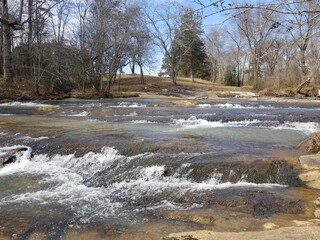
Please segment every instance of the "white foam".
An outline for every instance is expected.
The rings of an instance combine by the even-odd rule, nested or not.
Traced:
[[[102,105],[102,103],[91,103],[89,104],[85,104],[78,107],[87,108],[101,107]]]
[[[209,104],[198,104],[197,106],[200,108],[211,108],[211,105]]]
[[[24,107],[59,107],[56,105],[43,104],[32,102],[20,102],[16,101],[14,102],[9,102],[0,104],[0,106],[6,106],[21,107],[21,106]]]
[[[286,187],[285,185],[266,183],[259,184],[246,182],[242,180],[236,183],[227,182],[221,183],[221,174],[217,173],[213,174],[211,178],[206,181],[200,182],[194,182],[186,178],[182,177],[169,176],[165,176],[165,166],[153,166],[140,169],[138,178],[129,181],[125,181],[119,182],[112,184],[112,189],[116,190],[134,199],[139,197],[142,193],[145,194],[155,195],[167,191],[173,191],[181,193],[181,194],[189,192],[197,192],[220,189],[243,187],[258,187],[263,188]]]
[[[12,170],[16,168],[18,166],[21,170],[21,166],[23,168],[24,163],[29,162],[31,155],[32,150],[30,147],[22,145],[16,145],[14,146],[0,147],[0,157],[8,156],[9,158],[8,154],[15,153],[16,158],[17,156],[16,164],[11,164],[5,167],[1,168],[0,169],[0,176],[3,175],[11,174]],[[22,148],[26,148],[28,150],[24,151],[15,151],[20,149]]]
[[[118,161],[126,159],[125,156],[119,155],[117,150],[113,148],[108,147],[104,147],[101,151],[101,153],[87,152],[83,157],[77,157],[73,154],[67,155],[57,155],[50,157],[46,155],[35,155],[32,161],[39,163],[46,163],[46,165],[59,167],[60,168],[68,169],[73,171],[85,178],[89,178],[96,173],[107,168],[116,161]]]
[[[166,194],[167,191],[172,191],[178,194],[191,193],[197,194],[204,191],[234,187],[254,187],[265,188],[284,187],[283,185],[275,184],[257,184],[245,182],[244,179],[236,183],[221,183],[221,174],[217,173],[212,174],[211,178],[206,181],[200,182],[195,182],[187,178],[192,169],[186,175],[178,174],[170,176],[166,176],[166,167],[158,165],[146,167],[139,166],[134,169],[126,170],[125,175],[129,172],[135,175],[103,187],[89,187],[84,184],[84,181],[99,172],[104,171],[109,172],[114,169],[120,169],[132,161],[139,158],[153,156],[154,154],[148,153],[127,157],[120,155],[116,149],[108,147],[104,147],[100,153],[90,152],[81,157],[76,157],[72,154],[68,155],[56,155],[52,157],[45,155],[36,155],[31,159],[31,147],[24,151],[19,155],[16,163],[10,164],[0,169],[0,176],[19,174],[24,174],[37,176],[41,176],[38,189],[1,198],[0,206],[4,206],[11,203],[18,204],[31,204],[44,205],[54,203],[69,207],[80,217],[87,217],[82,221],[90,221],[90,217],[100,216],[104,217],[114,215],[124,214],[123,204],[127,203],[127,199],[135,200],[139,201],[142,196],[154,196],[158,194]],[[169,209],[184,210],[200,207],[200,205],[184,206],[169,200],[161,200],[146,206],[143,210],[153,210],[161,208]],[[7,152],[24,146],[0,147],[0,155]],[[192,165],[183,163],[177,172],[181,172]],[[136,210],[139,211],[139,205]]]
[[[276,130],[286,130],[299,131],[305,134],[310,134],[315,133],[320,131],[320,124],[316,122],[286,122],[282,124],[278,121],[263,121],[255,119],[251,120],[235,121],[224,122],[220,121],[210,121],[203,119],[199,119],[194,116],[187,119],[174,119],[172,125],[178,127],[178,130],[196,129],[213,128],[220,128],[224,127],[229,128],[236,128],[243,127],[258,128]]]
[[[262,105],[256,106],[244,106],[240,104],[225,103],[223,104],[215,104],[214,106],[219,108],[234,109],[273,109],[276,107],[270,106],[266,106]]]
[[[132,120],[131,123],[138,124],[157,124],[157,122],[144,120]]]
[[[114,115],[117,116],[128,116],[126,117],[138,116],[137,112],[135,111],[133,112],[128,114],[120,115]]]
[[[64,114],[60,116],[63,116],[78,117],[85,117],[89,115],[89,112],[85,111],[83,111],[83,112],[71,114]]]
[[[44,136],[36,137],[24,136],[25,137],[20,137],[17,139],[26,140],[35,141],[46,140],[50,138],[46,136]]]
[[[278,126],[272,127],[273,129],[278,130],[293,130],[302,132],[306,134],[310,134],[315,133],[320,131],[320,124],[315,122],[286,122]]]
[[[148,107],[144,104],[134,103],[126,102],[123,102],[119,103],[119,105],[110,106],[113,107],[128,108],[143,108]]]
[[[0,116],[14,116],[16,114],[0,114]]]
[[[183,130],[185,129],[206,128],[211,128],[230,127],[246,127],[254,125],[261,122],[262,121],[256,120],[235,121],[226,122],[218,121],[210,121],[203,119],[199,119],[194,116],[191,117],[187,119],[179,119],[173,120],[173,125],[178,127]]]
[[[239,104],[223,103],[225,104],[216,104],[213,106],[220,108],[226,108],[230,109],[235,108],[247,108]]]
[[[10,204],[8,203],[45,204],[55,202],[59,204],[72,207],[80,216],[84,216],[90,214],[106,216],[115,213],[117,209],[121,207],[121,203],[110,201],[109,192],[106,188],[92,187],[88,187],[83,184],[85,178],[110,166],[113,162],[125,158],[117,153],[119,152],[113,148],[106,147],[102,149],[101,153],[96,153],[90,152],[78,158],[73,155],[56,155],[52,157],[45,155],[36,155],[31,159],[31,150],[29,147],[26,155],[23,151],[24,156],[17,156],[17,162],[6,166],[0,169],[0,176],[19,174],[23,174],[44,176],[40,182],[40,186],[46,186],[41,190],[23,193],[2,198],[0,205]],[[0,152],[7,152],[23,146],[1,147]],[[127,158],[128,162],[133,159]]]

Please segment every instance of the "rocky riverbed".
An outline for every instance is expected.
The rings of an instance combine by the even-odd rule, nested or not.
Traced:
[[[290,240],[295,239],[299,240],[302,239],[315,240],[320,239],[320,193],[319,197],[314,199],[312,202],[306,205],[306,211],[309,216],[309,219],[301,220],[286,219],[289,221],[283,221],[279,225],[279,219],[275,219],[277,222],[260,223],[262,231],[236,231],[228,232],[210,231],[204,230],[206,231],[183,232],[170,234],[168,237],[161,238],[164,240],[210,240],[215,239],[224,240],[244,240],[253,239],[266,240],[273,239]],[[313,189],[320,189],[320,153],[315,154],[299,156],[299,161],[303,170],[299,175],[299,179],[305,183],[309,187]],[[309,151],[314,151],[316,143],[313,139],[317,139],[318,135],[314,137],[309,140]]]
[[[297,156],[302,155],[305,150],[296,148],[300,142],[320,129],[319,103],[312,102],[256,100],[240,98],[226,99],[169,99],[86,100],[70,99],[62,101],[8,102],[0,105],[0,154],[8,164],[0,168],[0,235],[10,239],[110,239],[114,240],[133,239],[160,239],[173,233],[194,231],[233,232],[255,232],[267,229],[278,229],[300,225],[314,227],[317,223],[314,214],[317,208],[314,202],[319,196],[318,191],[305,185],[299,177],[303,170]]]

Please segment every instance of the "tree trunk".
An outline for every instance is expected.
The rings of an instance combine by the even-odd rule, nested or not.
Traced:
[[[252,68],[253,74],[253,87],[256,88],[257,88],[258,84],[259,71],[258,60],[256,56],[254,56],[253,59],[253,70]]]
[[[1,26],[2,24],[2,38],[3,50],[2,48],[3,56],[3,72],[4,82],[7,84],[12,85],[13,83],[13,67],[11,43],[11,28],[9,24],[10,17],[8,11],[8,7],[7,0],[3,0],[1,1],[2,5],[2,12],[0,13],[3,20]]]
[[[1,24],[0,27],[0,74],[3,74],[3,24]]]
[[[39,70],[36,69],[35,62],[33,62],[33,69],[35,84],[35,93],[38,97],[40,94],[39,87],[39,83],[40,83],[38,74]]]
[[[144,84],[144,75],[142,66],[139,62],[140,72],[140,83],[143,84]]]
[[[171,72],[171,78],[174,85],[176,85],[176,75],[175,70],[172,69]]]
[[[85,93],[85,77],[86,79],[85,75],[86,77],[85,73],[82,77],[82,92]]]
[[[192,66],[191,71],[191,76],[192,82],[193,84],[195,80],[194,77],[194,71]]]
[[[305,50],[301,49],[300,52],[301,67],[302,73],[302,81],[305,81],[306,76],[307,78],[308,73],[308,69],[306,65]]]
[[[8,84],[13,84],[13,63],[12,59],[11,42],[11,30],[9,25],[5,24],[3,24],[3,66],[4,82]]]
[[[34,71],[31,69],[33,69],[34,55],[32,49],[33,51],[33,40],[32,42],[33,34],[33,28],[32,13],[33,15],[32,8],[32,0],[28,0],[28,32],[27,39],[28,53],[30,72],[29,70],[29,75],[32,76],[34,75]]]
[[[240,63],[241,62],[237,61],[237,86],[240,87],[241,85],[240,70]]]
[[[135,72],[135,62],[133,61],[130,67],[131,68],[131,72],[134,76]]]

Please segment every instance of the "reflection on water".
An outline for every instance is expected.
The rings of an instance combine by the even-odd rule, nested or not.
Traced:
[[[71,99],[65,101],[30,103],[15,102],[7,104],[0,104],[0,157],[3,161],[11,155],[16,155],[16,162],[0,168],[0,199],[1,227],[6,221],[3,234],[17,234],[21,237],[28,237],[36,233],[41,233],[53,239],[76,234],[86,229],[110,229],[114,238],[133,227],[142,227],[165,220],[166,224],[171,221],[188,229],[202,227],[189,215],[193,212],[210,212],[223,218],[233,213],[235,219],[245,216],[249,219],[269,217],[278,214],[303,214],[303,201],[299,201],[291,188],[300,186],[294,161],[284,161],[299,155],[296,144],[313,133],[319,131],[319,106],[314,103],[278,103],[259,101],[252,102],[243,100],[199,102],[192,107],[182,107],[165,100],[144,100],[134,99],[123,101],[116,100],[88,101]],[[14,149],[25,145],[27,150],[19,153]],[[19,221],[21,228],[13,223]]]

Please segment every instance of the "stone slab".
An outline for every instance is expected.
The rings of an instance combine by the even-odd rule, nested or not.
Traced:
[[[254,232],[224,232],[202,231],[188,232],[171,234],[167,237],[162,239],[167,240],[191,240],[189,239],[196,240],[258,240],[256,239],[263,240],[298,240],[305,239],[320,240],[320,227],[316,226],[310,227],[288,227],[271,230],[262,231]]]
[[[299,174],[299,179],[304,182],[305,182],[308,187],[316,189],[320,189],[320,171],[318,170],[312,170],[310,171],[309,171]]]
[[[315,154],[313,155],[308,155],[300,156],[299,158],[300,164],[301,162],[302,167],[308,170],[316,169],[320,169],[320,154]]]

